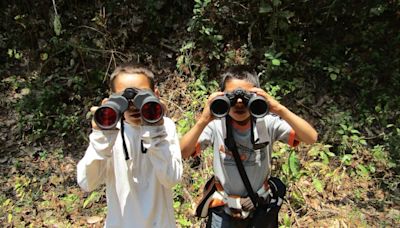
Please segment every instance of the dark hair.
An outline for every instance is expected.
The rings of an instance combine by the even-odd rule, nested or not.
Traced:
[[[249,66],[247,65],[239,65],[228,68],[222,75],[221,78],[220,87],[221,91],[224,91],[226,82],[232,79],[237,79],[246,81],[252,84],[256,87],[260,87],[260,85],[258,77],[254,70]]]
[[[110,84],[111,92],[115,92],[115,88],[114,81],[117,76],[122,73],[135,74],[141,74],[145,75],[148,79],[150,83],[150,87],[154,92],[155,87],[154,76],[153,72],[148,69],[144,66],[136,64],[130,63],[124,63],[116,68],[113,72],[110,77]]]

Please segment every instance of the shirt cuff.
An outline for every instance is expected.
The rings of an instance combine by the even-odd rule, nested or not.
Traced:
[[[298,146],[300,142],[299,141],[295,139],[296,134],[294,130],[292,129],[289,135],[288,144],[293,147],[294,147]]]
[[[192,157],[196,157],[200,155],[201,153],[201,147],[200,143],[197,142],[195,146],[195,151],[192,155]]]
[[[166,136],[167,135],[166,130],[164,125],[157,126],[147,125],[143,125],[145,126],[141,126],[141,131],[142,137],[147,139],[148,138],[153,138],[162,136]]]

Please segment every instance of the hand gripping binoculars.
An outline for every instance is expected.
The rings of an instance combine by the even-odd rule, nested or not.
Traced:
[[[215,117],[220,118],[225,117],[229,112],[230,108],[236,104],[238,99],[240,98],[245,106],[247,107],[251,115],[256,118],[262,118],[268,113],[269,109],[267,101],[261,96],[259,96],[254,93],[248,92],[240,88],[239,88],[229,93],[226,93],[222,96],[218,96],[211,102],[210,107],[211,112]]]
[[[94,116],[94,120],[98,127],[106,130],[115,128],[116,125],[122,116],[124,112],[128,109],[130,101],[139,110],[142,120],[148,123],[156,123],[162,118],[164,114],[164,110],[162,105],[158,98],[150,91],[146,90],[142,90],[135,88],[128,88],[124,90],[123,95],[111,95],[109,99],[95,111]]]

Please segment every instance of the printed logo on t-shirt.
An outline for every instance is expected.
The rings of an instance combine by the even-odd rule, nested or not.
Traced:
[[[260,150],[254,150],[243,145],[239,144],[237,144],[238,152],[240,156],[240,158],[244,166],[256,166],[254,165],[259,164],[266,159],[266,148],[264,148]],[[219,149],[224,165],[231,166],[236,166],[232,152],[224,145],[221,145]]]

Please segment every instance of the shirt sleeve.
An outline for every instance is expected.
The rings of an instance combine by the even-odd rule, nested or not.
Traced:
[[[112,130],[102,131],[93,129],[93,131],[89,137],[90,142],[88,147],[83,158],[79,162],[77,166],[77,181],[80,187],[85,191],[91,191],[96,188],[105,181],[105,177],[107,161],[112,157],[112,149],[119,131],[120,130]]]
[[[296,146],[300,143],[295,138],[296,134],[295,132],[289,124],[278,116],[273,116],[270,121],[267,122],[267,126],[269,126],[269,130],[271,134],[273,141],[280,141],[288,144],[291,146]]]
[[[167,188],[171,188],[181,180],[183,170],[181,153],[178,136],[176,131],[176,127],[172,120],[168,118],[164,118],[164,125],[160,126],[142,126],[141,133],[141,138],[143,141],[143,146],[147,149],[147,153],[152,163],[156,173],[156,175],[160,182]]]

